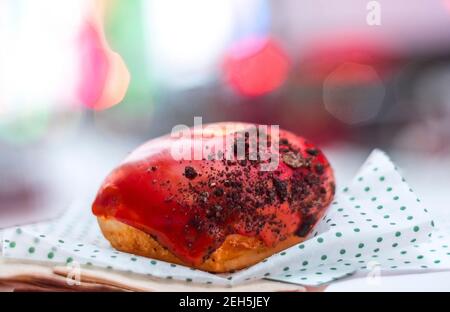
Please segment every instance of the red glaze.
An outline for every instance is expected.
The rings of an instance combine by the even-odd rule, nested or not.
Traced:
[[[322,152],[304,139],[286,131],[280,130],[279,149],[279,163],[275,171],[261,171],[260,166],[263,161],[228,161],[223,159],[207,160],[207,155],[201,160],[175,160],[171,155],[171,148],[175,142],[180,142],[180,138],[163,137],[149,141],[136,150],[117,168],[108,176],[101,187],[93,204],[93,213],[97,216],[115,219],[150,234],[179,258],[187,263],[199,265],[223,243],[227,235],[236,234],[259,237],[267,246],[272,246],[294,234],[303,237],[307,235],[333,198],[335,185],[332,169]],[[215,151],[210,147],[232,134],[224,132],[224,125],[249,126],[245,124],[227,123],[213,124],[221,128],[214,137],[195,131],[192,137],[197,140],[203,136],[203,145],[192,144],[192,152],[198,151],[208,146],[210,155]],[[222,151],[226,153],[230,150],[225,147]]]

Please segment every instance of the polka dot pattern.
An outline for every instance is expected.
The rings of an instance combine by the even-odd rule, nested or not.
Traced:
[[[421,270],[450,268],[450,250],[447,235],[440,233],[427,210],[415,195],[385,154],[375,150],[349,185],[341,188],[327,212],[316,226],[310,237],[302,243],[285,250],[247,269],[231,274],[216,275],[178,265],[119,252],[113,249],[100,233],[96,221],[86,209],[85,204],[70,210],[61,220],[6,230],[3,234],[3,255],[7,257],[51,262],[68,265],[78,264],[135,273],[160,278],[177,280],[184,283],[193,283],[231,285],[263,278],[307,285],[319,285],[352,275],[356,271],[370,272],[375,266],[383,270]]]

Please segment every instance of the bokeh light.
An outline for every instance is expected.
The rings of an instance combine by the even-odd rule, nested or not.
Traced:
[[[154,92],[157,88],[155,81],[157,77],[149,66],[151,53],[147,50],[146,36],[147,32],[145,25],[148,12],[143,11],[143,4],[149,0],[135,0],[133,1],[108,1],[107,15],[104,19],[104,26],[105,36],[109,45],[118,53],[125,63],[131,77],[125,97],[115,110],[123,119],[124,115],[132,117],[147,112],[152,109],[154,105],[153,100]],[[110,75],[116,77],[123,77],[120,73]],[[131,16],[137,18],[129,18]]]
[[[25,144],[40,138],[46,133],[49,127],[50,111],[44,109],[40,109],[36,111],[28,111],[17,114],[13,118],[11,115],[6,118],[0,118],[0,141],[12,144]]]
[[[366,36],[349,32],[336,32],[330,36],[326,36],[301,49],[302,60],[299,66],[298,80],[302,83],[311,84],[321,83],[334,70],[339,66],[345,63],[351,63],[366,64],[376,68],[378,74],[382,77],[389,73],[393,66],[392,53],[390,53],[390,45],[386,40],[382,41],[377,39],[372,36]],[[345,79],[344,75],[341,79]]]
[[[176,87],[190,87],[206,80],[214,70],[213,66],[231,36],[233,23],[233,1],[225,0],[196,0],[184,1],[172,0],[156,1],[142,1],[143,22],[146,29],[147,45],[152,57],[151,69],[156,72],[161,83]]]
[[[224,66],[225,77],[233,89],[246,96],[259,96],[270,92],[280,87],[285,80],[289,71],[290,63],[287,55],[276,41],[270,38],[251,37],[240,41],[233,45],[225,57]]]
[[[328,76],[323,85],[323,99],[325,107],[334,117],[343,122],[349,124],[356,124],[368,121],[377,116],[382,106],[385,93],[385,88],[383,83],[374,68],[368,65],[348,62],[341,65]]]
[[[80,34],[79,44],[80,46],[80,81],[78,93],[80,100],[86,107],[94,109],[102,94],[106,81],[109,69],[109,64],[106,52],[102,45],[100,35],[97,28],[92,23],[87,23],[83,28]]]
[[[105,37],[103,22],[103,6],[98,6],[90,15],[80,31],[78,43],[79,43],[79,61],[80,79],[78,87],[78,96],[82,104],[91,109],[98,110],[103,110],[113,106],[121,102],[125,95],[130,81],[130,75],[127,68],[120,55],[114,52],[109,46]]]
[[[443,2],[444,8],[447,9],[447,10],[450,14],[450,0],[442,0]]]
[[[0,2],[0,132],[0,139],[9,143],[25,144],[45,136],[50,131],[49,122],[56,111],[70,110],[75,101],[74,96],[76,77],[76,52],[74,39],[78,28],[82,22],[85,5],[84,1],[69,0],[64,2],[53,0],[44,0],[39,2],[27,0],[26,1]]]

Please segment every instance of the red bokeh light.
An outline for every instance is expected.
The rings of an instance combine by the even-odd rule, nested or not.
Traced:
[[[443,0],[443,4],[444,6],[448,11],[450,14],[450,0]]]
[[[241,94],[248,96],[259,96],[270,92],[278,88],[285,81],[290,65],[289,59],[283,50],[274,40],[267,38],[248,38],[235,44],[226,55],[224,63],[224,70],[226,79],[230,84],[232,88],[236,90]]]
[[[78,95],[82,103],[88,108],[95,109],[104,89],[106,83],[109,67],[110,64],[99,33],[97,28],[92,23],[87,23],[81,32],[79,41],[80,51],[81,78],[78,89]]]
[[[342,84],[352,84],[357,85],[370,83],[373,77],[361,75],[358,65],[367,65],[373,67],[381,77],[387,75],[394,69],[397,62],[394,55],[390,54],[388,42],[382,42],[375,40],[365,39],[360,36],[348,34],[336,34],[332,37],[328,37],[305,49],[304,50],[301,64],[299,66],[299,71],[296,76],[299,83],[308,84],[322,84],[329,74],[339,67],[344,64],[355,64],[355,66],[346,66],[345,70],[341,70],[339,79]]]
[[[121,102],[125,96],[130,80],[130,75],[126,66],[121,56],[110,48],[107,42],[101,25],[95,19],[87,22],[81,30],[78,43],[80,51],[79,58],[80,64],[80,80],[78,84],[77,95],[81,103],[86,107],[95,110],[102,110],[107,109]]]

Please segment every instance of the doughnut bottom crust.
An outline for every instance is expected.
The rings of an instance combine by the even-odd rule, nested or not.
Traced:
[[[217,249],[200,265],[191,265],[186,263],[178,258],[148,234],[142,231],[111,218],[97,217],[102,233],[115,249],[125,252],[137,255],[165,261],[190,267],[214,273],[224,273],[246,268],[259,262],[275,253],[292,246],[303,241],[305,239],[293,235],[273,247],[267,247],[260,239],[253,237],[249,237],[237,234],[228,235],[222,245]]]

